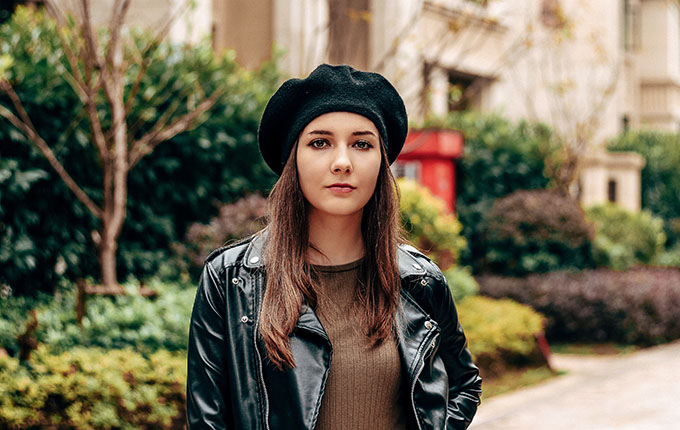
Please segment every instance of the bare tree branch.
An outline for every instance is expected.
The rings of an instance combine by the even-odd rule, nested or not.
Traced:
[[[143,78],[146,72],[155,52],[161,44],[157,42],[163,40],[167,37],[172,25],[176,18],[188,9],[188,3],[185,3],[184,8],[178,8],[164,23],[160,28],[160,29],[149,42],[140,55],[142,59],[139,70],[125,105],[125,116],[127,117],[138,92]]]
[[[156,127],[150,131],[134,143],[130,153],[128,169],[132,169],[142,158],[152,152],[158,144],[168,140],[191,127],[199,116],[214,106],[218,99],[224,94],[224,90],[217,90],[212,93],[210,97],[201,102],[195,109],[172,122],[170,125],[163,129],[156,130]]]
[[[124,20],[130,5],[130,0],[116,0],[114,4],[114,9],[109,28],[109,41],[107,49],[107,53],[105,63],[108,64],[120,64],[120,61],[116,61],[113,56],[119,54],[118,48],[119,42]]]
[[[102,219],[102,211],[87,195],[76,183],[57,159],[55,155],[48,145],[37,132],[22,104],[18,96],[11,85],[7,80],[0,79],[0,89],[8,95],[19,115],[19,118],[3,106],[0,106],[0,115],[6,118],[30,140],[36,145],[43,155],[67,186],[86,207],[98,218]]]

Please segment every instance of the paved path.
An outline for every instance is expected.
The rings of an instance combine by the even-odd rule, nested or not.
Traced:
[[[556,369],[569,370],[568,374],[538,385],[483,401],[469,430],[582,430],[680,430],[680,341],[668,344],[621,356],[586,356],[554,355],[552,363]]]

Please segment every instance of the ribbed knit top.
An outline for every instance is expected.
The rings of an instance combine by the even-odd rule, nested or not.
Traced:
[[[354,300],[361,260],[355,262],[337,266],[314,266],[319,276],[320,287],[316,312],[329,338],[333,348],[331,368],[323,396],[316,428],[322,430],[398,430],[406,428],[404,417],[400,360],[395,338],[384,342],[376,348],[371,347],[361,326],[359,309]]]

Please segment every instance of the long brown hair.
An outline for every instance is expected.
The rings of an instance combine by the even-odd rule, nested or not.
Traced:
[[[267,269],[266,286],[259,321],[259,332],[264,342],[269,359],[279,369],[295,366],[288,336],[293,332],[304,303],[315,308],[317,301],[317,292],[311,266],[306,259],[309,242],[309,229],[306,200],[303,195],[299,182],[296,159],[297,145],[295,145],[279,179],[268,197],[268,233],[264,251],[264,258]],[[361,229],[365,252],[359,271],[360,282],[356,292],[356,300],[365,312],[361,312],[363,329],[372,345],[376,346],[395,334],[395,315],[400,301],[400,282],[397,259],[397,247],[401,240],[399,217],[399,193],[384,148],[381,143],[381,165],[374,193],[363,209]]]

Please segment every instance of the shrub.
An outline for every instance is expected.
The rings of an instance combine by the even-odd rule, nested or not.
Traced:
[[[456,302],[463,300],[464,298],[478,294],[479,286],[471,273],[471,270],[467,267],[454,266],[442,272],[443,273],[451,291],[453,297]]]
[[[518,191],[508,196],[496,200],[487,220],[487,226],[484,232],[487,249],[486,254],[486,266],[490,272],[502,274],[521,275],[534,272],[545,272],[568,268],[580,269],[592,266],[591,240],[593,235],[592,227],[587,222],[578,202],[571,198],[548,190],[532,190],[530,191]]]
[[[256,142],[257,129],[262,110],[280,79],[274,64],[266,64],[259,70],[250,72],[239,67],[232,52],[218,57],[208,43],[186,46],[163,42],[156,52],[127,118],[130,139],[136,139],[148,130],[138,124],[160,117],[168,108],[182,112],[191,108],[185,97],[195,92],[197,81],[207,93],[216,86],[227,86],[227,93],[214,107],[201,125],[162,144],[130,171],[128,183],[127,217],[118,242],[118,276],[123,281],[130,274],[141,279],[154,275],[171,254],[169,244],[182,240],[188,226],[195,222],[205,223],[218,212],[215,202],[229,202],[252,191],[268,189],[275,179],[259,154]],[[0,118],[0,284],[11,285],[16,295],[29,295],[36,291],[52,291],[61,276],[73,281],[81,277],[99,277],[99,267],[91,233],[99,227],[99,223],[65,185],[38,150],[5,120]],[[74,179],[95,202],[101,202],[102,173],[81,103],[68,83],[68,65],[54,25],[43,13],[19,7],[11,20],[0,26],[0,58],[13,58],[8,73],[36,128]],[[125,92],[130,92],[139,64],[132,64],[124,81]],[[133,41],[142,47],[150,35],[131,29]],[[5,94],[0,94],[0,106],[12,106]],[[103,122],[110,118],[103,113]]]
[[[627,132],[611,142],[608,148],[612,151],[636,151],[645,158],[646,162],[641,172],[641,199],[642,207],[663,218],[665,231],[668,238],[667,246],[671,246],[680,241],[680,181],[680,135],[653,131]]]
[[[29,319],[29,312],[49,302],[51,298],[48,294],[40,294],[36,297],[23,296],[15,297],[10,296],[6,297],[0,295],[0,348],[5,349],[11,356],[16,356],[19,351],[19,346],[17,342],[17,336],[25,332],[26,324]]]
[[[543,317],[529,307],[507,299],[497,300],[479,296],[473,296],[465,299],[458,305],[459,317],[464,327],[470,350],[475,359],[475,363],[488,375],[497,375],[509,368],[544,363],[544,358],[537,343],[536,335],[543,332]]]
[[[633,213],[615,204],[608,204],[595,206],[587,209],[587,218],[594,222],[596,234],[593,243],[593,255],[597,266],[606,266],[618,270],[625,270],[638,263],[652,263],[663,250],[666,237],[663,231],[663,220],[654,216],[648,211],[644,210],[638,213]]]
[[[75,310],[75,295],[72,288],[57,295],[50,301],[37,307],[38,327],[35,334],[38,341],[46,345],[54,352],[63,352],[79,346],[93,346],[112,349],[132,348],[141,353],[149,354],[162,349],[173,351],[186,350],[191,307],[195,293],[195,287],[188,288],[152,281],[147,287],[159,292],[158,298],[150,299],[136,294],[135,287],[125,286],[130,295],[118,296],[91,296],[87,298],[86,314],[82,322],[82,327],[77,326]],[[15,333],[20,333],[24,331],[26,315],[19,313],[23,308],[17,307],[7,312],[3,311],[0,327],[4,326],[12,335],[0,338],[4,342],[0,346],[13,355],[19,350]],[[9,304],[16,306],[16,301]]]
[[[490,211],[495,200],[518,190],[547,188],[549,180],[545,175],[546,166],[544,161],[559,149],[549,127],[540,124],[523,121],[515,123],[499,116],[468,111],[466,112],[453,112],[443,119],[428,121],[425,126],[448,128],[461,131],[465,135],[464,155],[457,163],[456,175],[457,215],[463,227],[462,232],[468,246],[462,250],[460,264],[472,266],[474,274],[481,271],[486,251],[482,235],[484,224],[484,215]]]
[[[664,251],[658,255],[654,263],[661,266],[666,266],[671,267],[680,268],[680,244],[676,244],[675,246],[670,249]]]
[[[513,278],[494,276],[482,276],[478,278],[481,294],[497,298],[507,297],[528,305],[547,317],[546,335],[553,341],[615,342],[648,345],[666,342],[680,338],[680,321],[677,317],[677,312],[680,307],[680,270],[661,268],[641,267],[620,272],[607,269],[589,270],[579,273],[557,272],[541,275],[536,274],[523,278]]]
[[[12,357],[0,357],[0,429],[85,429],[89,430],[150,428],[159,429],[183,429],[185,421],[185,396],[186,362],[184,357],[164,352],[158,352],[146,358],[131,350],[112,351],[78,348],[55,356],[45,347],[36,350],[28,362],[22,363]]]
[[[265,226],[266,199],[258,194],[253,194],[242,198],[232,203],[220,205],[219,215],[211,219],[209,224],[195,223],[189,226],[184,242],[172,245],[181,261],[180,265],[184,264],[197,276],[204,263],[205,259],[210,252],[228,242],[240,239],[258,231]]]
[[[457,260],[461,250],[465,247],[466,241],[460,234],[462,226],[453,214],[447,212],[444,202],[435,196],[425,187],[412,180],[402,178],[398,180],[401,197],[400,209],[402,224],[407,238],[418,248],[425,251],[444,270],[452,266]]]

